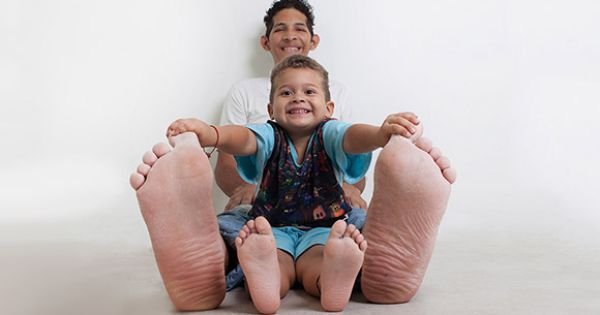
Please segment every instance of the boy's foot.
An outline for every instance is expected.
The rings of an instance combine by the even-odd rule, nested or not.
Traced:
[[[323,252],[323,261],[321,274],[319,280],[321,295],[321,304],[325,311],[334,312],[342,312],[350,298],[357,275],[361,268],[364,257],[364,253],[367,247],[367,242],[357,228],[353,225],[347,225],[346,221],[339,220],[332,226],[328,241],[325,245]]]
[[[361,278],[361,287],[364,295],[369,301],[377,303],[400,303],[409,301],[416,293],[422,281],[432,253],[437,232],[449,198],[450,190],[450,181],[440,171],[441,167],[426,150],[419,149],[409,141],[401,137],[393,136],[380,154],[374,171],[374,191],[363,233],[369,244],[365,257]]]
[[[204,310],[216,308],[222,301],[225,295],[225,266],[226,252],[224,243],[220,235],[212,200],[212,191],[213,177],[211,167],[194,133],[184,133],[172,139],[173,151],[167,144],[159,144],[144,156],[143,163],[131,176],[130,182],[136,193],[139,205],[149,233],[156,260],[167,291],[172,301],[178,310]]]
[[[251,220],[243,227],[235,241],[237,250],[238,258],[246,279],[246,283],[254,305],[259,312],[263,314],[271,314],[276,313],[280,305],[280,278],[279,265],[277,257],[277,249],[271,227],[267,220],[263,217],[259,217],[254,220]]]

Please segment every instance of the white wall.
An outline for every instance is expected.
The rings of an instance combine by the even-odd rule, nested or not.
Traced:
[[[449,224],[476,224],[475,215],[510,216],[535,220],[552,217],[598,226],[597,181],[600,177],[597,115],[600,102],[600,4],[594,1],[520,1],[516,0],[410,1],[315,0],[316,30],[323,38],[319,49],[312,55],[327,67],[333,77],[349,86],[357,113],[365,122],[378,123],[391,111],[415,111],[424,121],[427,135],[446,152],[460,172],[450,206],[454,214]],[[5,221],[67,218],[95,210],[94,205],[123,197],[134,198],[127,182],[129,173],[137,166],[143,152],[162,139],[165,127],[176,117],[197,116],[217,123],[221,103],[230,85],[242,78],[267,74],[271,63],[270,56],[260,50],[256,41],[263,30],[262,17],[271,0],[190,1],[152,0],[139,1],[9,0],[0,2],[0,218]],[[505,213],[487,213],[491,205],[507,209]]]

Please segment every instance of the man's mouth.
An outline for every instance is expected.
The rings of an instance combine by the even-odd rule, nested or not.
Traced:
[[[295,54],[296,53],[300,53],[301,51],[302,50],[298,47],[283,47],[282,50],[287,53],[291,53]]]

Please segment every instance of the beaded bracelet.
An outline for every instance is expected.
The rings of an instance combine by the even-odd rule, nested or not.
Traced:
[[[219,132],[216,126],[212,125],[209,126],[211,127],[215,130],[216,134],[216,142],[213,147],[211,151],[209,152],[208,152],[203,148],[204,151],[208,158],[212,157],[211,156],[215,151],[216,150],[219,143]]]

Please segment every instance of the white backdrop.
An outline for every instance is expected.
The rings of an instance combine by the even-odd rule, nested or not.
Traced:
[[[600,228],[597,196],[600,154],[598,118],[600,98],[600,5],[595,1],[521,1],[515,0],[405,1],[315,0],[316,30],[322,37],[321,45],[312,55],[329,70],[333,78],[347,85],[358,117],[365,122],[380,123],[389,112],[415,111],[424,122],[427,136],[443,149],[459,170],[459,180],[454,186],[446,224],[467,226],[493,222],[562,233],[576,238],[579,227]],[[217,123],[222,101],[232,83],[245,77],[266,75],[272,63],[269,55],[258,48],[258,37],[263,33],[262,17],[271,0],[190,1],[156,0],[133,1],[5,0],[0,5],[0,220],[7,222],[30,220],[56,220],[89,214],[101,204],[135,196],[128,186],[128,176],[140,161],[141,155],[157,141],[163,141],[166,126],[175,118],[193,116]]]

